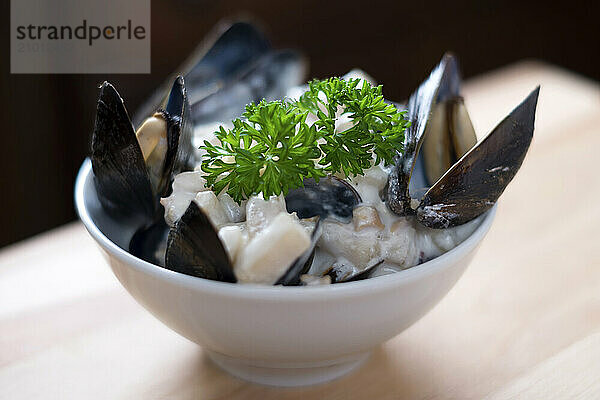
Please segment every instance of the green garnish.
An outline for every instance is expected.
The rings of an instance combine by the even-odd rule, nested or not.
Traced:
[[[315,113],[318,119],[315,123],[319,133],[326,143],[319,146],[325,156],[318,163],[324,166],[325,170],[332,173],[342,172],[347,176],[361,174],[372,165],[373,152],[376,156],[376,165],[383,160],[387,164],[391,164],[397,151],[402,151],[405,130],[409,123],[404,118],[406,112],[401,112],[393,105],[386,103],[382,94],[382,85],[372,87],[368,82],[358,79],[345,80],[338,78],[332,78],[325,80],[314,80],[309,83],[309,90],[303,94],[297,104],[299,108]],[[341,132],[336,132],[335,125],[338,107],[342,107],[344,111],[342,115],[347,115],[352,122],[352,126]],[[318,97],[321,92],[326,99]],[[363,81],[362,88],[357,87]]]
[[[409,125],[404,112],[385,102],[382,93],[382,86],[373,86],[364,80],[356,79],[344,80],[336,77],[325,80],[314,80],[309,83],[309,89],[297,102],[275,101],[247,105],[242,118],[234,120],[232,130],[221,126],[215,134],[221,144],[215,146],[206,140],[201,148],[207,152],[202,161],[202,170],[207,173],[207,185],[217,194],[224,190],[238,203],[253,194],[263,193],[264,198],[274,195],[287,194],[290,189],[302,187],[304,178],[318,179],[328,174],[342,173],[346,176],[362,175],[364,170],[370,168],[375,157],[375,163],[391,164],[395,155],[402,150],[405,130]],[[348,127],[342,131],[335,130],[340,117],[347,117]],[[312,124],[307,123],[307,117],[310,112],[318,119]]]
[[[258,105],[248,104],[242,118],[233,121],[233,129],[229,130],[222,127],[214,134],[222,144],[215,146],[206,140],[201,148],[207,151],[202,163],[202,170],[209,174],[205,177],[208,185],[217,194],[226,188],[229,195],[238,202],[254,194],[263,192],[264,196],[279,195],[282,191],[286,194],[289,189],[302,186],[304,177],[312,177],[316,179],[325,175],[322,170],[316,168],[315,162],[321,155],[316,143],[318,138],[316,129],[308,126],[305,122],[308,112],[301,112],[292,104],[279,101],[267,102],[263,100]]]

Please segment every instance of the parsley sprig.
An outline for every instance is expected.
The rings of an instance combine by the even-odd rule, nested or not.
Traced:
[[[238,202],[260,192],[267,198],[272,195],[287,194],[290,189],[303,186],[303,180],[309,177],[317,180],[327,174],[342,173],[347,176],[360,175],[374,163],[391,164],[396,153],[402,151],[405,130],[409,125],[404,112],[385,102],[382,93],[382,86],[373,86],[364,80],[331,78],[326,80],[314,80],[310,82],[308,91],[302,95],[298,101],[262,101],[258,104],[249,104],[240,119],[234,120],[232,130],[221,126],[215,134],[220,144],[214,145],[206,140],[201,148],[206,151],[202,161],[202,169],[206,174],[207,185],[217,194],[225,190]],[[345,116],[350,121],[348,129],[340,130],[340,119]],[[306,123],[309,113],[317,117],[315,123]]]
[[[394,105],[386,103],[382,94],[382,85],[372,87],[367,81],[359,79],[344,80],[339,78],[332,78],[325,80],[314,80],[309,83],[309,90],[303,94],[297,103],[298,107],[316,114],[318,119],[315,123],[321,137],[327,142],[319,146],[325,156],[319,162],[329,173],[342,172],[347,176],[363,174],[363,170],[371,167],[374,153],[376,157],[375,164],[379,163],[383,160],[387,164],[391,163],[396,152],[402,150],[405,130],[410,123],[404,119],[406,113],[398,111]],[[338,131],[335,123],[341,111],[341,115],[348,115],[352,122],[352,126],[346,130]]]

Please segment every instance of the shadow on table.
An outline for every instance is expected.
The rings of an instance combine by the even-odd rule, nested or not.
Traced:
[[[386,344],[376,349],[366,363],[357,370],[339,379],[323,384],[300,388],[279,388],[252,384],[231,376],[214,364],[204,352],[199,353],[193,368],[195,373],[186,372],[187,379],[180,383],[178,394],[183,398],[222,399],[243,399],[250,398],[273,399],[339,398],[350,399],[377,398],[394,398],[398,396],[409,396],[418,392],[423,393],[422,382],[428,380],[431,375],[432,366],[407,357],[403,357],[402,346],[395,346],[393,358]]]

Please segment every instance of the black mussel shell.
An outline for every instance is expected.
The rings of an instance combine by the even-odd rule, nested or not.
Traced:
[[[527,152],[533,136],[535,113],[539,91],[539,86],[481,141],[452,166],[425,194],[417,210],[417,218],[423,225],[434,228],[445,228],[463,224],[477,217],[492,207],[519,169]]]
[[[304,187],[290,190],[286,196],[287,212],[296,212],[299,218],[303,219],[318,216],[322,219],[329,217],[334,218],[343,222],[348,222],[352,217],[353,209],[362,202],[360,195],[350,184],[343,180],[333,176],[330,176],[320,179],[318,183],[313,178],[306,178],[304,181]]]
[[[133,255],[143,260],[159,266],[165,266],[165,256],[166,244],[169,231],[169,227],[165,222],[163,218],[159,218],[153,223],[148,226],[144,226],[136,231],[130,241],[129,246],[129,252]]]
[[[350,274],[344,273],[342,268],[336,267],[335,265],[327,271],[325,275],[329,275],[331,279],[331,284],[339,283],[356,281],[363,280],[369,278],[375,269],[377,267],[382,264],[385,260],[381,260],[369,266],[368,266],[362,271],[358,273],[354,274]]]
[[[224,246],[219,238],[216,230],[205,213],[192,201],[184,214],[169,231],[165,261],[165,268],[192,276],[213,280],[233,283],[237,282],[229,257]]]
[[[412,125],[405,132],[404,150],[401,156],[397,156],[395,164],[388,178],[387,191],[385,195],[388,207],[398,215],[405,215],[414,213],[411,207],[411,197],[409,191],[409,185],[423,139],[426,127],[434,105],[439,101],[443,101],[453,97],[458,96],[460,87],[460,77],[458,71],[458,64],[456,58],[450,54],[446,54],[430,75],[410,97],[407,107],[408,118]]]
[[[190,107],[185,87],[183,78],[179,75],[175,80],[171,89],[166,107],[162,113],[166,120],[167,126],[167,141],[168,145],[163,167],[163,172],[161,180],[156,190],[159,197],[166,197],[170,191],[170,187],[175,175],[181,172],[193,169],[193,164],[194,152],[192,144],[192,125],[190,121]]]
[[[183,79],[178,76],[172,87],[166,109],[161,112],[167,122],[167,151],[161,170],[161,178],[156,188],[152,185],[138,140],[122,99],[114,87],[106,81],[101,85],[96,118],[92,139],[92,153],[91,157],[95,184],[99,199],[104,209],[117,216],[139,216],[147,224],[159,218],[162,213],[158,199],[167,195],[174,175],[182,171],[190,169],[193,155],[191,140],[191,126],[188,121],[189,117],[189,104],[187,100]]]
[[[231,262],[223,244],[218,236],[217,231],[207,216],[193,200],[184,214],[169,231],[167,241],[167,247],[165,257],[165,268],[192,276],[208,279],[233,283],[237,282]],[[307,251],[295,260],[275,284],[287,286],[302,285],[300,276],[308,271],[313,261],[316,244],[322,231],[320,221],[318,219],[311,237],[311,245]],[[147,248],[137,245],[139,250],[146,255],[154,256],[153,245]]]
[[[156,204],[145,162],[132,125],[122,99],[114,87],[109,82],[104,82],[100,88],[100,93],[97,105],[97,111],[92,140],[92,151],[91,158],[94,175],[94,181],[99,199],[104,209],[113,214],[121,216],[140,216],[144,219],[152,220],[156,213]]]
[[[272,51],[263,55],[259,59],[252,63],[235,79],[227,82],[215,92],[198,101],[192,102],[192,120],[198,124],[229,120],[240,116],[244,111],[246,105],[252,102],[257,103],[264,99],[269,100],[281,99],[285,96],[289,88],[301,84],[304,80],[306,69],[306,63],[304,57],[296,51],[290,50],[282,50],[278,51]]]
[[[190,104],[195,104],[221,88],[226,82],[234,80],[254,62],[271,49],[268,39],[255,25],[247,22],[236,22],[231,24],[224,22],[215,27],[196,48],[184,63],[177,70],[185,77]],[[165,95],[173,78],[169,78],[135,114],[134,120],[136,125],[141,123],[146,117],[166,103]]]
[[[321,219],[318,219],[311,235],[311,246],[306,252],[296,259],[284,274],[274,285],[293,286],[302,286],[301,275],[306,274],[310,268],[314,259],[316,248],[316,244],[322,234]]]
[[[190,88],[191,103],[195,103],[205,96],[206,89],[212,84],[221,81],[226,81],[233,78],[241,73],[253,62],[272,49],[268,39],[255,25],[245,22],[237,22],[225,27],[218,27],[212,35],[208,35],[192,55],[192,60],[188,65],[196,64],[184,75]],[[206,50],[210,42],[213,46]],[[200,62],[195,62],[200,56]]]

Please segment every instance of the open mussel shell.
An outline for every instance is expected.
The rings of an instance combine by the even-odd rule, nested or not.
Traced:
[[[114,87],[108,81],[101,84],[97,107],[97,112],[92,139],[92,153],[91,157],[96,189],[101,203],[107,211],[117,215],[128,216],[141,216],[145,226],[160,217],[159,198],[167,194],[174,175],[191,167],[192,150],[191,139],[191,127],[189,123],[189,106],[182,76],[178,77],[173,84],[165,110],[159,111],[166,121],[167,148],[164,160],[160,160],[159,180],[153,185],[151,178],[132,124],[122,99]]]
[[[208,279],[233,283],[237,282],[229,257],[223,244],[219,238],[216,230],[207,216],[195,202],[192,202],[184,214],[169,231],[165,259],[165,268],[189,275]]]
[[[448,135],[448,128],[447,124],[448,118],[448,106],[444,103],[437,103],[432,106],[432,111],[424,134],[424,138],[421,151],[419,156],[423,156],[427,160],[434,160],[437,162],[424,162],[425,172],[427,181],[434,182],[445,173],[455,160],[453,160],[453,154],[450,135]]]
[[[414,212],[410,207],[411,197],[409,191],[409,186],[426,131],[429,120],[437,103],[446,101],[459,95],[460,85],[460,77],[458,71],[458,64],[456,58],[450,54],[446,54],[430,75],[409,98],[407,109],[407,117],[411,124],[405,132],[404,150],[401,156],[397,156],[395,164],[389,176],[385,197],[388,207],[398,215],[406,215]],[[444,122],[447,117],[443,116]]]
[[[447,102],[448,112],[448,124],[450,136],[452,144],[452,148],[456,161],[469,151],[477,142],[477,136],[466,107],[462,97],[457,97]],[[434,183],[441,175],[430,180]]]
[[[339,178],[331,176],[320,179],[318,183],[313,178],[306,178],[304,181],[304,187],[290,190],[286,196],[286,206],[288,212],[296,212],[299,218],[310,218],[318,215],[321,219],[330,217],[346,223],[351,220],[354,208],[363,201],[357,191],[347,182]]]
[[[480,142],[468,152],[445,173],[426,193],[417,209],[417,218],[423,225],[434,228],[445,228],[463,224],[477,217],[492,207],[520,168],[532,140],[535,120],[535,113],[539,91],[539,86]]]
[[[321,219],[319,218],[311,235],[311,244],[310,248],[293,262],[289,268],[279,280],[274,285],[293,286],[298,286],[302,285],[301,276],[309,271],[314,259],[316,248],[316,244],[322,234]]]
[[[246,22],[240,22],[230,23],[224,22],[215,27],[196,48],[184,63],[177,70],[177,75],[182,74],[186,80],[190,104],[195,104],[223,87],[226,82],[234,80],[254,62],[271,49],[269,42],[263,33],[253,24]],[[174,75],[165,82],[135,114],[134,121],[138,125],[149,115],[166,104],[166,96],[171,82],[175,77]]]
[[[432,106],[432,111],[424,135],[423,144],[418,157],[422,159],[426,180],[425,186],[430,186],[440,178],[447,170],[471,148],[476,144],[477,140],[476,134],[465,106],[462,97],[453,97]],[[413,197],[412,189],[413,185],[408,185]]]

